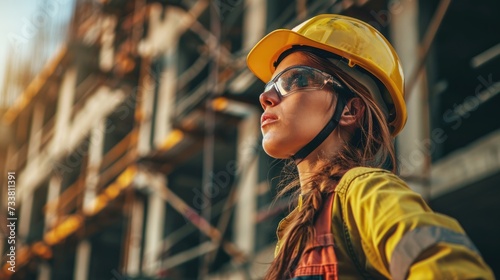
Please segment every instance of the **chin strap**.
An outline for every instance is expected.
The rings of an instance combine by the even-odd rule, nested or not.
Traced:
[[[332,117],[322,130],[307,144],[302,148],[294,155],[292,157],[296,164],[298,164],[321,144],[335,129],[338,125],[344,108],[346,104],[346,101],[342,94],[337,94],[337,103]]]

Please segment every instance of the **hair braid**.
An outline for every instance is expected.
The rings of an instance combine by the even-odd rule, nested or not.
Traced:
[[[281,248],[278,253],[273,264],[274,269],[269,269],[265,279],[286,279],[291,278],[291,274],[294,270],[300,258],[301,253],[302,253],[307,245],[315,235],[314,222],[319,209],[322,205],[323,201],[322,193],[318,185],[311,180],[311,182],[307,184],[309,188],[305,193],[301,194],[302,198],[302,208],[295,212],[289,217],[290,223],[284,230],[283,237],[282,235],[283,244],[294,244],[293,248],[286,245],[287,249]]]

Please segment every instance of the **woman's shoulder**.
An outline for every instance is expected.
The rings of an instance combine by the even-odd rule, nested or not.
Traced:
[[[336,189],[337,193],[343,194],[355,192],[359,192],[372,191],[378,188],[392,188],[410,190],[406,183],[396,175],[390,171],[381,168],[365,167],[355,167],[346,172],[340,181]]]

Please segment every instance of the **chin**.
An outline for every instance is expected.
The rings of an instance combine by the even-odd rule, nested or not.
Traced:
[[[262,143],[263,150],[264,150],[267,155],[273,158],[279,158],[278,155],[278,151],[275,151],[277,150],[269,147],[267,147],[269,146],[264,144],[266,143]]]
[[[292,153],[283,153],[287,150],[283,149],[284,145],[280,145],[276,143],[270,143],[270,141],[267,141],[263,140],[262,143],[263,150],[265,151],[267,155],[273,158],[278,159],[285,159],[290,158],[290,155],[294,154]]]

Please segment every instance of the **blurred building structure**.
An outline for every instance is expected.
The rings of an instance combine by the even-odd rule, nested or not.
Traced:
[[[396,142],[402,177],[426,198],[434,209],[454,216],[461,222],[487,261],[498,275],[500,242],[496,238],[500,233],[498,222],[500,189],[496,188],[500,181],[500,119],[495,111],[500,102],[500,36],[486,27],[495,25],[495,13],[500,7],[495,0],[457,2],[400,0],[288,1],[239,0],[197,1],[109,0],[99,1],[77,0],[65,42],[23,90],[16,102],[2,113],[0,171],[17,173],[16,209],[18,214],[16,274],[9,273],[6,263],[7,241],[2,241],[2,279],[208,279],[260,279],[272,259],[277,224],[290,207],[285,200],[273,201],[284,162],[269,159],[261,149],[259,123],[261,110],[258,98],[264,85],[246,69],[245,58],[251,47],[268,32],[280,27],[292,27],[312,15],[320,13],[342,13],[370,22],[391,40],[402,59],[407,81],[408,124]],[[7,214],[7,182],[2,180],[1,217]]]

